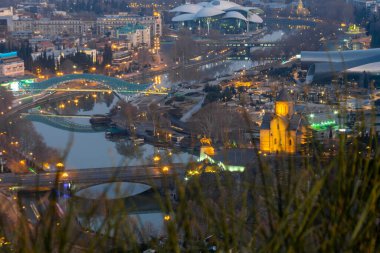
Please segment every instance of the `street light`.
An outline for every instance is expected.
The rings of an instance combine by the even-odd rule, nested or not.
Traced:
[[[61,174],[60,177],[62,179],[67,179],[69,176],[70,175],[66,172],[65,172]]]
[[[58,162],[57,164],[56,162],[56,168],[59,169],[63,169],[64,168],[64,164],[62,162]]]
[[[158,155],[154,155],[153,160],[155,162],[157,162],[161,160],[161,157]]]

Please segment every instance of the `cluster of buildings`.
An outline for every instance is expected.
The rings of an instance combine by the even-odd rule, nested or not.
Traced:
[[[139,24],[148,27],[152,37],[162,35],[162,24],[161,15],[156,12],[151,16],[142,16],[134,14],[124,13],[120,13],[116,15],[105,15],[95,19],[75,18],[68,16],[65,12],[64,15],[56,15],[48,18],[25,16],[23,14],[19,14],[11,8],[6,8],[0,9],[0,18],[1,30],[5,30],[13,36],[18,37],[26,37],[34,35],[52,36],[61,35],[68,35],[87,36],[95,35],[99,36],[108,35],[114,32],[118,28],[126,25],[135,24]]]
[[[378,12],[380,5],[380,1],[378,0],[348,0],[348,2],[351,2],[355,8],[359,9],[364,11],[367,17],[369,17],[371,14],[376,13]]]
[[[162,36],[162,24],[161,13],[155,12],[150,16],[144,16],[122,12],[114,15],[105,15],[95,18],[73,17],[63,11],[57,11],[50,13],[48,17],[44,17],[38,13],[38,15],[10,7],[8,8],[0,8],[0,41],[4,42],[11,39],[14,41],[28,41],[28,44],[32,49],[31,57],[34,62],[43,56],[54,60],[56,67],[61,60],[68,56],[72,56],[79,52],[85,53],[91,58],[92,62],[101,64],[103,61],[103,53],[107,44],[112,50],[112,63],[110,67],[128,69],[132,63],[134,53],[142,48],[148,49],[153,53],[157,54],[160,48],[159,38]]]

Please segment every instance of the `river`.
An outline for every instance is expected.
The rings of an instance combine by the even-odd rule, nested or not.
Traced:
[[[198,158],[190,153],[180,151],[160,149],[148,144],[136,145],[126,139],[110,140],[106,138],[104,131],[94,132],[87,132],[73,131],[41,122],[33,121],[36,131],[40,134],[47,145],[63,152],[67,150],[67,156],[64,162],[66,168],[75,169],[110,167],[125,165],[135,165],[152,164],[152,157],[158,153],[170,162],[179,163],[187,163]],[[85,93],[78,95],[74,95],[64,101],[47,104],[37,109],[52,113],[57,113],[71,116],[63,119],[69,121],[84,126],[90,127],[89,119],[90,115],[107,113],[117,103],[118,98],[112,94],[104,93]],[[136,224],[138,231],[149,229],[149,233],[144,233],[150,236],[157,237],[164,234],[165,222],[168,216],[160,210],[160,206],[153,190],[148,190],[135,196],[123,198],[128,216],[128,224]],[[196,83],[208,78],[212,79],[220,76],[233,75],[235,71],[254,66],[258,63],[251,61],[230,61],[224,60],[219,62],[208,64],[194,69],[172,72],[154,77],[153,80],[158,86],[171,87],[183,82]],[[99,228],[105,216],[100,215],[87,219],[85,212],[77,216],[78,223],[87,229],[104,233],[104,228]],[[44,208],[40,201],[36,201],[36,195],[29,193],[19,193],[20,198],[24,204],[29,217],[35,215],[35,210],[43,210]],[[83,198],[84,194],[72,198],[79,213],[86,210],[87,206],[93,200]],[[133,215],[129,212],[134,206]],[[62,201],[63,209],[66,202]],[[94,189],[99,193],[99,188]]]

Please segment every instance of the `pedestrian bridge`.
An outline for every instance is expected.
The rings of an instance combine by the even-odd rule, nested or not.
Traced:
[[[37,82],[29,84],[24,84],[23,89],[32,91],[41,92],[41,90],[47,90],[55,87],[61,84],[68,83],[74,81],[84,81],[95,82],[103,85],[116,92],[121,93],[147,93],[146,89],[147,90],[150,86],[150,84],[138,84],[127,82],[121,79],[97,74],[89,74],[86,73],[82,74],[70,74],[58,77],[54,77],[41,82]]]

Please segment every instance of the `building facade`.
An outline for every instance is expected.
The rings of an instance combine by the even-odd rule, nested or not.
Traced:
[[[260,151],[266,153],[295,153],[300,150],[300,145],[305,142],[306,132],[306,126],[304,118],[299,114],[295,113],[294,108],[294,103],[285,89],[282,89],[277,98],[275,104],[275,113],[266,113],[264,116],[260,131]]]
[[[95,21],[86,21],[70,19],[53,20],[51,19],[39,19],[41,20],[27,18],[25,19],[13,20],[14,26],[14,31],[18,32],[25,31],[32,31],[37,34],[46,35],[58,35],[62,34],[75,35],[81,35],[93,29],[95,25]]]
[[[112,33],[112,31],[130,24],[140,24],[146,26],[150,28],[150,35],[153,37],[158,36],[159,38],[162,34],[162,22],[161,17],[158,12],[154,14],[156,15],[150,16],[143,16],[133,15],[126,13],[120,13],[117,15],[106,15],[97,19],[96,24],[97,34],[101,34]]]
[[[125,39],[131,42],[132,46],[134,47],[138,47],[141,45],[148,47],[151,47],[151,39],[150,28],[146,26],[144,26],[140,24],[129,24],[125,26],[117,29],[116,30],[116,35],[115,37],[119,39]]]
[[[6,53],[0,54],[0,76],[10,76],[15,77],[24,75],[24,61],[20,58],[17,56],[17,52],[9,52],[11,53]]]
[[[154,16],[144,16],[132,15],[125,13],[121,13],[117,15],[106,15],[95,20],[65,19],[42,19],[22,18],[18,20],[13,20],[13,30],[17,32],[26,31],[32,31],[35,33],[43,35],[58,35],[62,34],[75,35],[83,35],[87,33],[95,33],[99,35],[110,33],[117,28],[130,24],[141,24],[150,28],[151,37],[162,35],[162,23],[160,14],[156,12]]]

